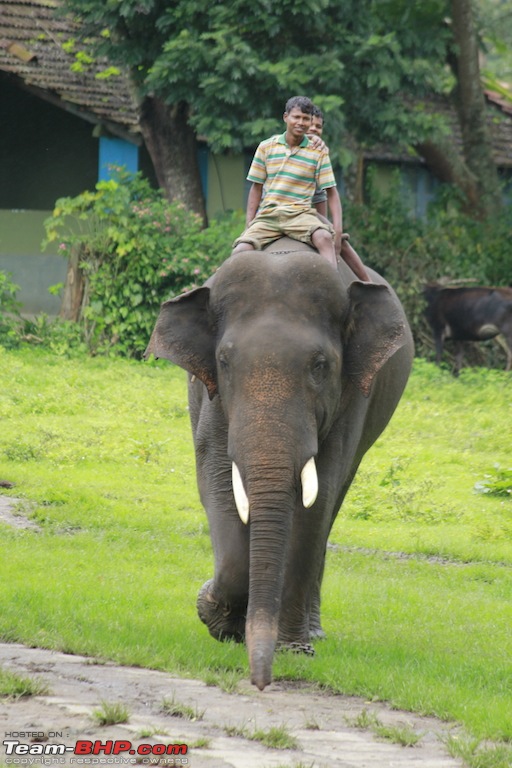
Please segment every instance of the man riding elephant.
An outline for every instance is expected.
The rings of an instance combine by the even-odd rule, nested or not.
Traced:
[[[247,228],[234,242],[234,253],[246,250],[260,250],[280,237],[285,235],[315,248],[336,268],[337,256],[341,254],[360,281],[369,281],[368,273],[356,252],[351,249],[342,251],[342,209],[330,160],[327,152],[313,144],[306,134],[311,125],[314,106],[310,99],[298,96],[288,100],[283,117],[286,127],[286,133],[263,141],[256,150],[247,178],[252,184],[248,198],[246,217]],[[325,190],[333,222],[318,217],[312,201],[316,189]]]

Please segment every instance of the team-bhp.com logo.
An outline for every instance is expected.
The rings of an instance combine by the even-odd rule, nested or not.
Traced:
[[[96,756],[111,756],[115,758],[134,756],[139,758],[136,762],[153,763],[152,758],[158,758],[155,763],[179,766],[188,764],[188,758],[180,757],[187,754],[189,748],[184,744],[165,744],[161,743],[153,744],[145,743],[134,745],[130,741],[120,740],[95,741],[85,740],[77,740],[73,746],[67,746],[63,744],[34,743],[28,744],[13,739],[3,741],[7,764],[17,764],[21,765],[34,764],[38,762],[35,758],[43,759],[52,757],[57,759],[51,761],[58,764],[60,756],[75,755],[68,761],[78,764],[90,764],[122,762],[134,762],[130,760],[112,759],[106,760],[100,759]],[[139,757],[148,758],[141,761]]]

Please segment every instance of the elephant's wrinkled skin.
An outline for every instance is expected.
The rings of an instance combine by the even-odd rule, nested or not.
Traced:
[[[199,592],[198,611],[213,637],[247,640],[252,682],[261,690],[271,682],[272,659],[277,644],[296,644],[308,650],[310,638],[321,635],[319,594],[329,531],[364,454],[386,426],[403,392],[411,368],[413,341],[400,302],[382,278],[372,271],[373,284],[358,282],[343,262],[336,273],[324,258],[295,241],[281,240],[264,252],[246,252],[230,257],[204,286],[163,304],[147,353],[172,360],[190,373],[189,399],[196,454],[198,487],[208,518],[215,559],[215,575]],[[318,472],[318,494],[315,500],[315,479],[310,479],[303,500],[300,471],[313,456]],[[241,516],[248,514],[248,524],[241,521],[233,494],[237,466],[242,488],[236,492]]]

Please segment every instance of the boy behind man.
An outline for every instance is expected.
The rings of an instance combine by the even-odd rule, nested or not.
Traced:
[[[370,282],[370,278],[357,252],[353,249],[348,240],[348,234],[342,238],[340,255],[360,280]],[[323,113],[318,107],[314,106],[312,114],[312,122],[308,132],[308,137],[315,136],[322,138],[324,124],[324,117]],[[326,192],[322,190],[316,190],[312,200],[312,205],[320,216],[327,217],[328,209]],[[335,194],[339,197],[339,193],[335,187]],[[341,210],[341,199],[339,203]]]

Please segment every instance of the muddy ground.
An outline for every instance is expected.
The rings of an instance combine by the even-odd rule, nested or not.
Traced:
[[[274,683],[262,693],[243,680],[234,694],[226,692],[197,680],[179,679],[158,671],[105,664],[93,659],[13,644],[0,644],[0,668],[43,681],[48,690],[45,694],[12,700],[0,699],[0,765],[93,765],[154,764],[192,768],[406,768],[460,768],[461,763],[449,757],[443,742],[449,733],[457,733],[449,725],[432,718],[424,718],[352,697],[325,694],[306,684]],[[422,736],[415,747],[404,747],[390,740],[379,739],[371,729],[356,727],[356,720],[365,712],[375,716],[382,725],[411,730]],[[93,713],[101,709],[104,702],[123,704],[130,716],[125,724],[100,726]],[[15,499],[0,495],[0,521],[18,527],[33,525],[18,510]],[[293,748],[279,749],[266,747],[256,736],[273,728],[280,730],[297,741]],[[168,713],[165,704],[170,702],[189,709],[193,719]],[[187,755],[171,756],[168,745],[187,745]]]

